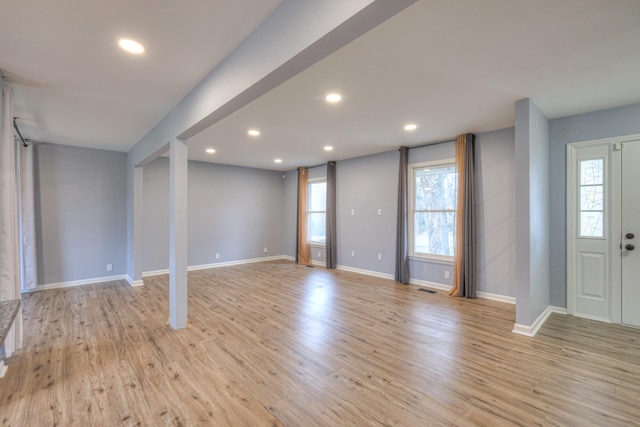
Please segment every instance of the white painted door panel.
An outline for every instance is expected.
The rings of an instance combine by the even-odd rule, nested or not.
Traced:
[[[573,291],[569,303],[570,312],[576,315],[593,319],[610,322],[612,318],[611,291],[611,235],[609,219],[610,213],[610,143],[601,145],[577,147],[573,148],[568,179],[568,207],[569,247],[571,248],[569,273]]]
[[[629,142],[624,142],[622,150],[622,279],[622,324],[640,327],[640,189],[640,140]]]

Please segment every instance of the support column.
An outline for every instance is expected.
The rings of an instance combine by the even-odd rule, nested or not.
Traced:
[[[170,142],[170,237],[169,246],[170,254],[169,258],[170,266],[170,293],[169,297],[170,311],[170,325],[175,329],[180,329],[188,326],[187,317],[188,294],[187,281],[187,177],[188,164],[186,141],[175,139]]]
[[[143,269],[143,167],[139,166],[133,169],[133,267],[132,286],[139,286],[143,285],[142,275]]]

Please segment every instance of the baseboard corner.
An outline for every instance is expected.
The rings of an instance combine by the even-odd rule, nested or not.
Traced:
[[[520,324],[516,323],[512,331],[514,333],[530,337],[534,337],[552,313],[558,312],[554,310],[557,309],[562,310],[558,307],[548,306],[547,307],[530,326]]]
[[[134,280],[128,275],[126,275],[125,279],[131,287],[136,287],[145,285],[142,279],[138,280]]]

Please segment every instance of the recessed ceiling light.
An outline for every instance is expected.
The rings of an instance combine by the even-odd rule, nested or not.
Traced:
[[[206,153],[212,154],[216,152],[216,150],[212,148],[207,148],[206,151]]]
[[[326,95],[325,100],[330,103],[337,103],[341,101],[342,97],[339,93],[330,93]]]
[[[418,126],[416,124],[412,123],[404,125],[404,130],[407,131],[414,131],[416,130]]]
[[[278,158],[277,158],[273,160],[275,161],[273,162],[278,163],[282,163],[282,159]]]
[[[143,46],[139,43],[133,40],[129,39],[120,39],[118,43],[121,48],[126,51],[130,53],[138,54],[142,54],[145,50]]]
[[[324,150],[327,151],[331,151],[335,148],[332,146],[328,145],[324,147]]]
[[[260,135],[260,131],[256,129],[252,129],[248,130],[247,134],[253,137],[256,137]]]

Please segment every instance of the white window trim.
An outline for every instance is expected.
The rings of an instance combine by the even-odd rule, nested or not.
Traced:
[[[313,183],[321,182],[325,182],[325,184],[327,180],[325,175],[325,177],[320,177],[312,178],[308,179],[308,186]],[[307,235],[307,241],[310,246],[319,247],[323,247],[323,249],[326,245],[325,242],[321,242],[309,240]],[[308,210],[307,213],[307,217],[308,219],[310,213],[324,213],[326,217],[326,204],[325,206],[325,210],[323,211],[314,211]],[[310,191],[309,194],[310,196]],[[326,229],[325,232],[326,234]]]
[[[410,164],[408,166],[409,213],[408,218],[409,240],[409,255],[410,259],[418,261],[434,261],[442,263],[454,263],[454,257],[441,255],[418,253],[414,252],[414,220],[415,198],[415,187],[414,170],[429,167],[439,167],[453,165],[455,166],[455,158],[444,159]]]

